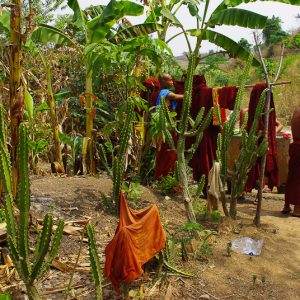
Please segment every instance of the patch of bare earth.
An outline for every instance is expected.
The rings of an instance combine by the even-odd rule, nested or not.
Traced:
[[[139,298],[143,294],[144,299],[262,299],[296,300],[300,298],[300,219],[284,216],[280,214],[283,204],[283,197],[276,194],[264,194],[264,200],[262,214],[262,227],[256,228],[253,224],[253,218],[256,208],[249,202],[238,205],[239,219],[235,222],[225,219],[221,222],[213,224],[220,234],[210,240],[213,254],[206,259],[191,259],[187,262],[183,262],[179,259],[176,267],[196,275],[193,279],[184,278],[174,274],[167,277],[162,285],[153,285],[153,273],[146,273],[130,285],[131,291],[130,295]],[[111,191],[112,185],[111,180],[104,176],[98,177],[79,177],[35,176],[31,178],[32,208],[33,219],[42,217],[46,212],[52,213],[57,217],[69,221],[84,219],[89,216],[95,226],[100,257],[103,264],[105,259],[104,252],[105,247],[112,238],[117,225],[118,219],[104,211],[100,198],[100,192],[107,194]],[[186,222],[183,202],[179,196],[175,196],[168,200],[156,192],[143,187],[143,195],[139,206],[146,206],[155,203],[159,208],[162,223],[167,224],[170,231]],[[70,294],[76,299],[93,299],[94,295],[92,279],[88,269],[88,252],[87,245],[84,239],[78,267],[73,280],[73,288]],[[44,295],[44,299],[64,299],[64,292],[71,273],[51,269],[41,285]],[[251,256],[238,254],[233,252],[228,257],[227,245],[232,239],[244,236],[265,240],[262,251],[261,256]],[[75,262],[80,243],[80,235],[64,235],[59,257],[60,262]],[[114,291],[108,281],[103,288],[103,299],[122,299]],[[250,200],[254,197],[249,195]]]

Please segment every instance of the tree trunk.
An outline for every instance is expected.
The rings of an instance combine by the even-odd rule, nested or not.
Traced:
[[[59,126],[57,116],[56,109],[56,105],[53,93],[52,87],[51,72],[50,68],[45,61],[46,72],[47,74],[47,101],[50,108],[50,112],[51,124],[53,132],[54,150],[54,161],[58,162],[62,167],[63,169],[62,158],[62,154],[60,146],[59,130]]]
[[[10,49],[9,53],[10,71],[10,78],[9,82],[10,90],[10,107],[11,129],[11,155],[12,165],[13,187],[13,194],[15,198],[17,192],[17,188],[19,179],[18,168],[18,157],[17,153],[18,139],[18,129],[20,124],[23,120],[24,108],[24,94],[23,87],[21,79],[22,69],[21,35],[21,20],[22,4],[22,0],[13,0],[11,8],[10,25],[10,29],[11,33],[10,38]]]
[[[88,143],[89,169],[89,173],[91,174],[95,174],[95,163],[94,159],[93,142],[92,130],[93,128],[93,99],[92,78],[92,71],[87,71],[86,78],[86,136],[89,140]]]
[[[188,181],[186,169],[186,164],[183,150],[179,152],[177,149],[177,157],[178,163],[179,175],[180,185],[182,186],[183,190],[184,203],[186,211],[187,218],[189,222],[194,223],[196,223],[196,219],[193,208],[192,204],[192,200],[189,192],[188,185]],[[180,141],[178,141],[178,144],[180,144]]]

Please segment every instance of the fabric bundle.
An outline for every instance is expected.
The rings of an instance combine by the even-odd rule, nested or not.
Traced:
[[[104,274],[112,283],[116,291],[119,292],[121,284],[129,283],[140,276],[143,272],[142,265],[151,259],[154,255],[162,250],[165,246],[166,236],[161,223],[157,206],[153,205],[138,211],[133,210],[128,207],[127,202],[122,192],[120,195],[120,220],[114,237],[105,250],[106,260],[105,265]]]

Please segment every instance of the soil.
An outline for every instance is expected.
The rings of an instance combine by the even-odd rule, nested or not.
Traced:
[[[203,255],[198,256],[189,255],[189,261],[183,262],[179,256],[176,262],[176,268],[195,274],[192,279],[182,277],[177,274],[162,275],[161,280],[154,284],[155,271],[147,272],[138,279],[131,283],[129,287],[131,299],[264,299],[296,300],[300,298],[300,219],[280,214],[283,204],[283,195],[273,193],[264,195],[261,223],[261,228],[256,228],[253,224],[253,217],[255,213],[255,206],[251,203],[255,198],[254,194],[247,194],[247,200],[238,205],[238,221],[232,221],[223,217],[214,222],[203,222],[209,229],[213,229],[219,233],[208,240],[213,254],[207,256]],[[118,219],[105,211],[99,193],[110,194],[112,186],[112,181],[104,175],[97,177],[63,177],[46,175],[48,176],[31,176],[32,212],[32,220],[34,224],[48,212],[58,218],[62,218],[66,221],[90,220],[95,226],[98,248],[101,261],[105,261],[104,248],[112,238],[117,225]],[[157,191],[142,187],[143,193],[138,203],[138,208],[154,204],[158,206],[162,223],[167,226],[167,231],[172,232],[186,221],[184,206],[179,194],[168,197],[163,196]],[[74,274],[70,295],[75,299],[94,299],[95,292],[91,276],[88,267],[88,252],[86,240],[84,238],[79,261],[80,268]],[[39,286],[44,294],[43,299],[65,299],[65,289],[68,283],[72,272],[62,272],[52,267]],[[260,256],[251,256],[234,252],[228,253],[228,245],[234,238],[249,237],[257,240],[262,239],[264,243]],[[63,235],[62,245],[59,251],[58,260],[63,263],[75,262],[80,246],[80,235]],[[122,296],[116,294],[109,282],[105,281],[103,285],[103,299],[122,299]],[[19,281],[14,287],[15,292],[14,299],[21,299],[20,290],[24,289]]]

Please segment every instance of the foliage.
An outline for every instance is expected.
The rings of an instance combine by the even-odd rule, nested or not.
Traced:
[[[46,215],[44,218],[42,231],[37,242],[32,262],[30,262],[29,237],[29,220],[30,198],[30,190],[28,168],[28,137],[26,125],[21,124],[19,128],[19,145],[18,143],[19,171],[20,177],[19,181],[17,199],[14,199],[12,193],[12,178],[10,160],[6,143],[6,131],[4,117],[3,107],[0,106],[0,159],[1,179],[3,186],[3,190],[5,194],[5,211],[7,224],[8,240],[8,244],[14,265],[20,277],[25,284],[30,299],[40,299],[40,294],[34,282],[39,279],[49,267],[56,255],[61,241],[64,225],[63,221],[60,221],[55,232],[51,243],[53,219],[50,215]],[[16,200],[20,209],[19,223],[17,224],[14,217],[13,201]]]
[[[140,188],[140,183],[138,182],[124,182],[121,189],[126,193],[127,197],[128,200],[132,200],[133,201],[136,206],[138,202],[138,201],[142,195],[143,193],[143,192]]]
[[[178,186],[179,184],[178,180],[174,177],[176,176],[167,175],[160,180],[156,182],[154,182],[152,186],[155,187],[157,187],[163,195],[169,195],[175,192],[174,188]]]
[[[284,31],[282,29],[281,24],[282,22],[280,18],[278,17],[272,16],[272,18],[267,20],[265,27],[263,30],[263,37],[266,44],[267,45],[273,44],[274,43],[281,42],[288,34]]]
[[[265,64],[269,75],[271,76],[275,76],[278,69],[279,63],[273,59],[265,59]],[[264,73],[262,65],[261,67],[257,69],[258,74],[260,78],[264,78]]]
[[[88,241],[89,251],[89,257],[91,266],[92,276],[96,289],[96,299],[98,300],[102,300],[102,282],[101,284],[102,278],[102,271],[100,263],[100,260],[98,255],[96,242],[95,233],[93,226],[89,223],[87,226]]]
[[[252,46],[248,41],[247,39],[243,38],[241,38],[238,43],[238,44],[244,48],[249,49],[247,50],[251,50]]]

